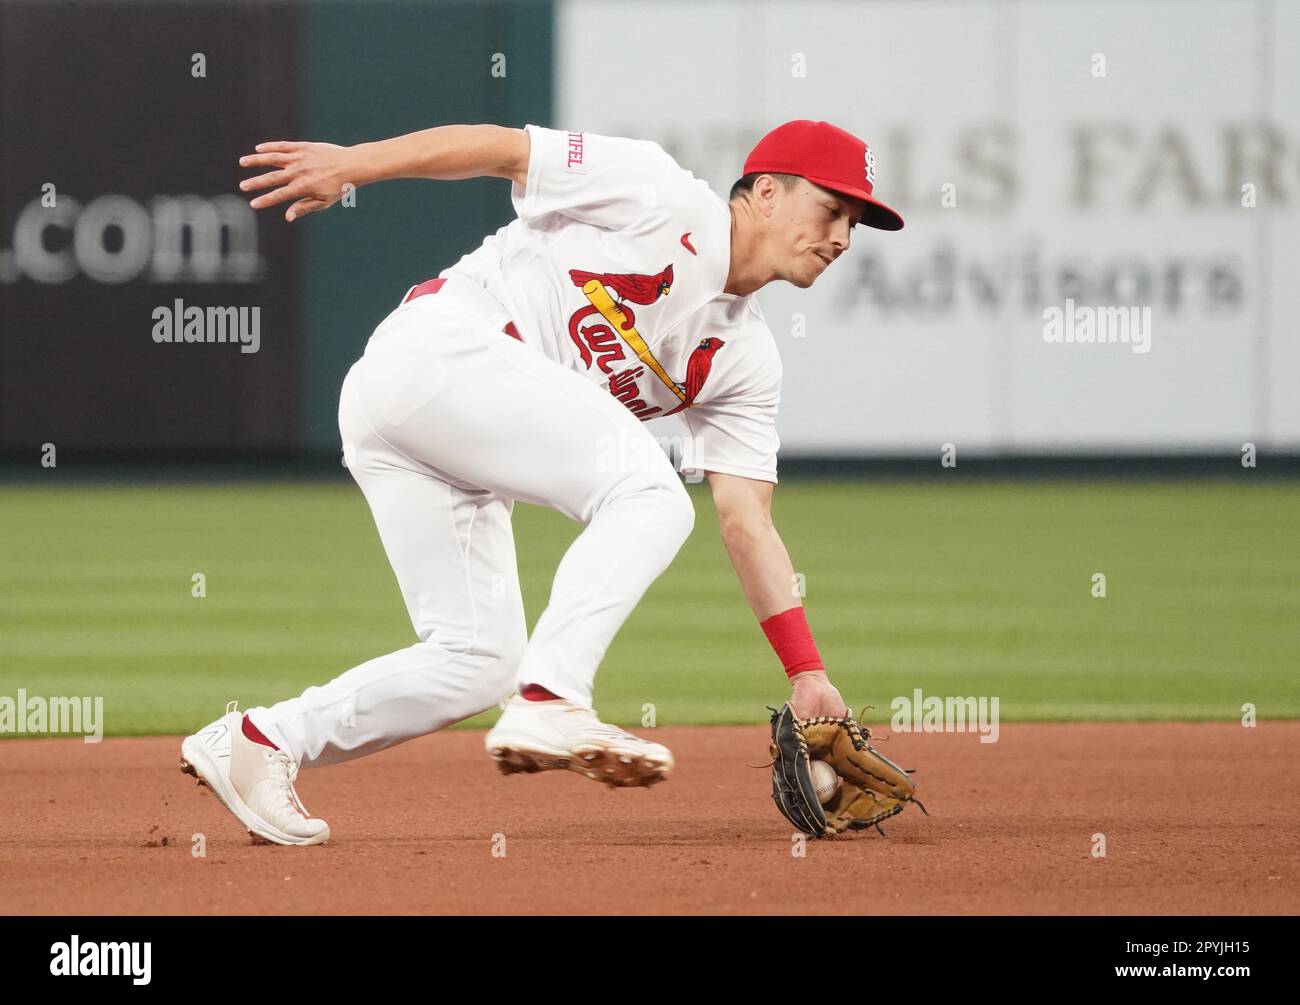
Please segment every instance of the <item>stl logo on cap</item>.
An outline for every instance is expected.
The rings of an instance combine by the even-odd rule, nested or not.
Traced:
[[[865,148],[865,176],[868,183],[874,186],[875,180],[875,161],[873,153],[869,146]]]

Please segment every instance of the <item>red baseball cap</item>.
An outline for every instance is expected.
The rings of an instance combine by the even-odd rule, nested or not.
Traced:
[[[904,225],[902,217],[894,210],[874,198],[875,157],[864,141],[826,121],[793,120],[777,127],[764,136],[748,155],[742,173],[780,173],[800,176],[822,187],[845,196],[863,200],[867,203],[861,223],[865,226],[888,231],[899,231]]]

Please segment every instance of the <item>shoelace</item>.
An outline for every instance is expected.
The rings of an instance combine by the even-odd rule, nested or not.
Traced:
[[[277,794],[283,798],[290,808],[305,817],[311,816],[298,797],[293,787],[293,783],[298,773],[298,766],[283,750],[267,751],[266,755],[271,778],[275,785]]]

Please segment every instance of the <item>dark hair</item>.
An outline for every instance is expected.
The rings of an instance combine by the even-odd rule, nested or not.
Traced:
[[[743,176],[734,183],[730,190],[729,201],[734,200],[742,194],[747,194],[751,192],[755,181],[761,174],[768,174],[782,184],[784,188],[788,189],[798,181],[801,176],[772,172],[754,172]]]

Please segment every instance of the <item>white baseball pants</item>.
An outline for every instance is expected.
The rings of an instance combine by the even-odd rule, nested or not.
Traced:
[[[595,671],[617,631],[650,585],[667,567],[694,526],[694,507],[670,461],[639,420],[602,388],[504,333],[505,309],[476,284],[452,274],[439,291],[404,303],[379,326],[342,386],[339,417],[345,460],[367,500],[420,642],[362,664],[298,697],[249,712],[255,725],[304,767],[341,762],[426,734],[494,706],[522,683],[536,683],[563,697],[590,706]],[[553,508],[586,525],[558,566],[548,604],[528,639],[510,519],[515,499]]]

